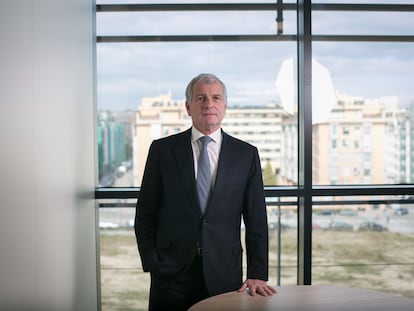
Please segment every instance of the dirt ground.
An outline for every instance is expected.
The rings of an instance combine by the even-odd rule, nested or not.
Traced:
[[[397,293],[410,298],[414,298],[414,235],[405,235],[389,232],[351,232],[314,230],[312,240],[313,255],[312,262],[312,285],[336,285],[367,288],[388,292]],[[103,311],[126,310],[147,310],[149,275],[142,272],[134,235],[132,229],[122,230],[102,230],[100,238],[101,264],[101,298]],[[282,230],[281,241],[281,265],[280,286],[296,284],[297,262],[296,256],[297,246],[296,230]],[[269,283],[276,286],[278,281],[277,274],[278,270],[277,257],[277,239],[276,232],[270,232],[269,273],[270,277]]]

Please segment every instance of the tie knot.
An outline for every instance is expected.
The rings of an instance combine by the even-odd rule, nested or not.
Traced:
[[[207,145],[212,139],[210,136],[203,136],[198,139],[201,141],[202,145],[203,146]]]

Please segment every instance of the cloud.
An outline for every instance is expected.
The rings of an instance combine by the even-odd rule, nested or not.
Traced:
[[[226,83],[229,94],[229,103],[240,104],[264,104],[278,99],[278,93],[274,83],[283,61],[289,58],[296,58],[296,42],[151,42],[147,43],[98,43],[97,51],[98,109],[119,109],[130,108],[135,109],[143,96],[156,96],[171,91],[174,99],[183,99],[185,86],[191,78],[201,72],[209,72],[217,74]],[[406,101],[414,100],[412,85],[414,78],[414,43],[332,42],[313,42],[312,56],[328,69],[337,90],[352,96],[361,96],[371,98],[386,96],[398,96]],[[196,12],[181,13],[173,12],[152,14],[148,13],[99,13],[97,19],[98,33],[146,34],[235,33],[271,33],[274,29],[274,14],[251,12],[247,14],[215,12],[204,13]],[[414,24],[413,13],[376,13],[364,14],[353,12],[313,12],[312,28],[314,32],[325,34],[413,34]],[[292,12],[286,12],[284,24],[285,33],[294,33],[296,26],[296,15]]]

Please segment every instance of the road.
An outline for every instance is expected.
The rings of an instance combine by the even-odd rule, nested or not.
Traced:
[[[409,211],[408,215],[404,215],[398,216],[393,214],[393,209],[389,208],[384,210],[370,208],[365,211],[359,211],[353,216],[342,215],[338,213],[333,213],[330,215],[320,215],[314,211],[313,215],[313,223],[316,228],[327,229],[332,222],[342,222],[352,225],[354,230],[358,229],[361,223],[366,222],[374,222],[385,227],[391,232],[395,232],[403,234],[414,234],[414,204],[400,205],[406,207]],[[131,226],[131,222],[135,214],[135,208],[100,208],[100,222],[106,224],[109,228],[112,226],[116,228],[120,227]],[[290,210],[285,212],[283,211],[281,217],[281,223],[292,228],[297,228],[297,215],[294,211]],[[113,187],[130,187],[133,183],[133,177],[132,170],[128,170],[124,175],[116,179]],[[276,223],[279,219],[274,215],[269,215],[269,223]],[[136,200],[127,200],[133,204]]]

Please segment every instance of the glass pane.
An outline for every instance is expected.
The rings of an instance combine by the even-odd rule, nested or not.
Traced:
[[[313,13],[312,29],[316,34],[367,35],[378,35],[377,40],[386,42],[367,42],[362,39],[357,42],[335,42],[335,37],[325,41],[313,41],[312,79],[313,113],[313,183],[317,185],[342,184],[397,184],[414,182],[412,142],[414,95],[411,81],[414,81],[414,64],[412,57],[414,50],[414,43],[408,40],[388,41],[381,36],[388,35],[405,36],[414,34],[414,12],[342,12],[321,11]]]
[[[201,72],[211,72],[217,74],[226,84],[228,91],[228,108],[223,123],[223,129],[231,134],[258,146],[267,185],[286,184],[292,180],[283,171],[291,172],[295,170],[297,160],[285,162],[287,149],[292,155],[296,153],[296,136],[291,136],[291,129],[284,123],[288,118],[290,124],[296,124],[296,120],[280,105],[277,77],[283,62],[287,59],[294,59],[295,51],[295,43],[279,42],[209,42],[207,43],[149,43],[99,44],[97,48],[98,68],[98,106],[101,129],[98,134],[102,133],[102,146],[100,161],[100,177],[105,179],[101,186],[140,186],[141,179],[149,145],[153,139],[172,134],[185,129],[191,125],[191,121],[187,115],[184,104],[185,100],[184,89],[191,78]],[[119,146],[113,150],[125,150],[121,155],[120,160],[114,162],[109,156],[116,154],[110,150],[115,145]],[[111,141],[116,135],[113,131],[120,127],[119,131],[125,139]],[[291,151],[283,146],[287,144],[291,144]],[[109,126],[108,122],[117,123]],[[118,175],[124,177],[121,181]],[[110,179],[110,184],[104,181]],[[124,148],[118,144],[125,144]]]
[[[102,310],[147,310],[148,306],[149,274],[143,272],[139,256],[133,228],[133,218],[135,214],[135,208],[118,208],[114,202],[114,207],[108,208],[100,208],[99,212],[100,222],[100,254],[101,276],[101,296]]]
[[[413,22],[414,12],[369,12],[365,11],[357,12],[353,11],[349,12],[339,11],[316,11],[312,13],[312,33],[316,35],[322,34],[327,35],[337,34],[346,35],[414,35],[414,20]]]
[[[320,35],[320,39],[313,42],[312,80],[313,104],[313,185],[397,184],[413,183],[412,145],[414,94],[411,85],[414,80],[412,55],[414,48],[412,40],[389,39],[381,36],[413,35],[413,12],[346,12],[321,11],[312,13],[312,29],[314,34]],[[313,198],[312,271],[312,284],[341,285],[376,289],[382,291],[399,293],[412,298],[412,287],[409,283],[412,267],[413,250],[409,245],[413,242],[414,234],[410,213],[414,212],[412,204],[402,204],[403,196],[377,196],[329,197]],[[342,42],[340,37],[331,37],[324,40],[323,35],[375,35],[378,41],[364,41],[374,38],[358,39]],[[394,4],[389,1],[369,1],[363,3]],[[378,200],[386,200],[387,204],[378,204]],[[320,1],[326,3],[335,3],[335,1]],[[412,2],[398,1],[407,4]]]
[[[352,287],[370,288],[386,292],[399,293],[410,298],[414,298],[412,287],[413,252],[412,245],[414,241],[414,206],[410,204],[401,204],[397,203],[387,204],[343,204],[335,205],[333,201],[330,205],[315,205],[313,216],[312,266],[312,284],[319,285],[340,285]],[[370,200],[366,196],[360,200]],[[347,198],[351,201],[355,201],[355,198]]]
[[[275,34],[277,30],[276,21],[276,11],[210,11],[206,12],[198,11],[181,12],[177,11],[171,12],[102,12],[97,14],[97,35],[202,35],[213,35],[224,34],[228,35],[251,34]],[[296,29],[294,12],[284,12],[284,34],[294,34]]]
[[[286,198],[267,198],[268,208],[269,246],[269,284],[280,286],[281,285],[295,285],[297,281],[297,207],[293,202],[297,199],[295,198],[284,197]]]
[[[120,203],[127,204],[134,204],[136,200],[128,200],[120,202],[113,200],[102,200],[101,204],[112,207],[100,207],[99,212],[100,242],[101,286],[102,310],[147,310],[149,290],[149,274],[143,272],[139,256],[133,227],[135,212],[135,208],[119,207]],[[296,285],[297,247],[297,210],[296,205],[292,205],[296,198],[267,198],[267,205],[269,224],[269,284],[278,285]],[[242,225],[242,243],[244,248],[244,225]],[[244,273],[246,273],[246,259],[244,256],[243,261]]]

